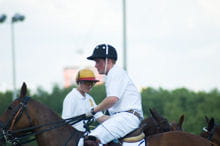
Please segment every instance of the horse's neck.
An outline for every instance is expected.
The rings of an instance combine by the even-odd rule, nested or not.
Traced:
[[[32,100],[29,104],[30,108],[28,106],[28,109],[31,115],[29,116],[32,116],[33,123],[35,126],[40,125],[47,123],[56,121],[57,120],[61,120],[61,118],[54,112],[46,106],[36,101]]]
[[[48,145],[46,146],[54,145],[58,145],[62,144],[63,145],[69,137],[73,134],[75,139],[79,139],[79,136],[81,136],[81,134],[69,125],[65,125],[58,128],[53,129],[43,133],[36,136],[38,143],[39,146]],[[50,109],[44,105],[36,101],[32,100],[29,104],[30,107],[27,109],[30,109],[30,116],[32,119],[33,125],[36,126],[42,125],[50,123],[55,122],[62,119],[57,115],[57,114]],[[38,132],[49,127],[43,127],[45,128],[40,128],[34,131],[34,132]],[[75,141],[69,141],[73,144],[74,144]]]

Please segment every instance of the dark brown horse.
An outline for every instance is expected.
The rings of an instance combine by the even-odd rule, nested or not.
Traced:
[[[207,123],[207,127],[205,127],[203,128],[203,132],[201,132],[200,136],[201,136],[211,141],[219,146],[220,146],[220,125],[215,123],[214,118],[209,119],[208,117],[205,117]]]
[[[4,114],[0,117],[1,129],[1,133],[6,139],[14,144],[20,144],[16,141],[21,137],[25,138],[28,135],[32,135],[36,137],[36,140],[39,146],[62,146],[67,145],[76,146],[79,140],[83,133],[76,130],[71,125],[65,124],[61,118],[55,113],[46,106],[26,96],[27,89],[25,84],[23,84],[21,91],[20,97],[13,101]],[[47,123],[54,123],[54,121],[60,121],[55,124],[51,125]],[[4,143],[5,139],[1,137],[1,142]],[[45,126],[39,126],[43,124]],[[2,144],[0,143],[0,145],[4,145]]]
[[[178,122],[173,121],[173,122],[170,123],[169,121],[158,113],[156,109],[149,109],[150,113],[153,116],[143,120],[142,123],[143,125],[144,123],[147,125],[143,126],[143,131],[146,137],[149,136],[154,135],[160,133],[171,131],[182,131],[182,126],[184,119],[184,115],[181,115]]]
[[[146,146],[212,146],[216,145],[214,144],[208,140],[203,138],[199,136],[188,133],[182,131],[182,126],[184,119],[184,115],[181,115],[178,122],[179,123],[173,122],[169,124],[167,120],[165,118],[158,114],[159,113],[155,110],[150,109],[150,111],[155,122],[150,121],[153,119],[144,119],[147,120],[144,122],[154,124],[152,125],[146,125],[144,128],[145,135],[147,136],[145,141],[147,141]]]
[[[145,136],[146,134],[145,141],[145,145],[148,146],[218,146],[208,140],[203,138],[200,136],[185,132],[181,131],[182,127],[183,119],[184,121],[184,116],[180,116],[180,118],[178,124],[178,128],[173,127],[173,125],[168,124],[168,121],[163,117],[158,114],[157,111],[153,110],[150,110],[151,114],[152,114],[153,119],[152,118],[145,119],[143,122],[146,123],[146,124],[144,128]],[[155,122],[152,122],[152,120],[154,119]],[[151,125],[147,124],[148,123],[152,124]]]

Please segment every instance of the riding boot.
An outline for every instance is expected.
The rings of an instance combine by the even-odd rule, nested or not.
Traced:
[[[99,146],[99,141],[96,137],[92,136],[88,136],[84,138],[84,146]]]

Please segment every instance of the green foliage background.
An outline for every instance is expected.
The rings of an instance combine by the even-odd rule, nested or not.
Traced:
[[[185,120],[183,125],[184,131],[191,132],[189,133],[199,134],[204,126],[206,126],[205,120],[204,116],[213,117],[217,123],[220,121],[220,93],[216,88],[208,92],[202,91],[195,92],[185,88],[181,88],[173,90],[167,90],[162,88],[156,89],[149,87],[147,88],[143,88],[141,91],[143,108],[145,117],[149,117],[149,108],[153,108],[157,109],[159,113],[170,121],[170,122],[174,120],[178,121],[179,117],[183,114],[185,115]],[[61,115],[62,110],[62,106],[63,100],[67,94],[67,93],[71,91],[73,87],[67,88],[61,88],[57,85],[54,85],[52,92],[50,93],[41,88],[37,89],[36,93],[30,95],[30,90],[29,92],[29,96],[47,105],[54,111]],[[7,91],[3,93],[0,92],[0,116],[7,107],[12,101],[12,91]],[[95,99],[97,103],[101,102],[105,96],[105,89],[104,85],[96,85],[90,93]]]

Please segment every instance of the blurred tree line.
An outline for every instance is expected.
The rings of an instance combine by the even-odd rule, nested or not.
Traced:
[[[220,121],[220,93],[216,88],[208,92],[200,91],[196,92],[189,90],[185,88],[181,88],[173,90],[166,90],[162,88],[156,89],[149,87],[141,89],[142,101],[145,118],[146,117],[150,116],[149,108],[155,108],[162,116],[166,118],[170,121],[178,121],[179,117],[183,114],[185,115],[185,120],[183,125],[184,131],[190,132],[195,134],[199,134],[203,127],[207,125],[205,121],[205,116],[214,117],[215,121],[218,122]],[[42,88],[38,88],[34,94],[30,94],[30,90],[28,95],[37,100],[45,104],[60,115],[62,111],[62,104],[64,99],[68,92],[70,92],[74,86],[69,88],[61,88],[57,85],[54,86],[51,93],[49,93]],[[4,111],[12,101],[12,91],[7,91],[3,93],[0,92],[0,113],[1,115]],[[96,85],[90,93],[95,99],[98,104],[105,96],[105,85]]]

